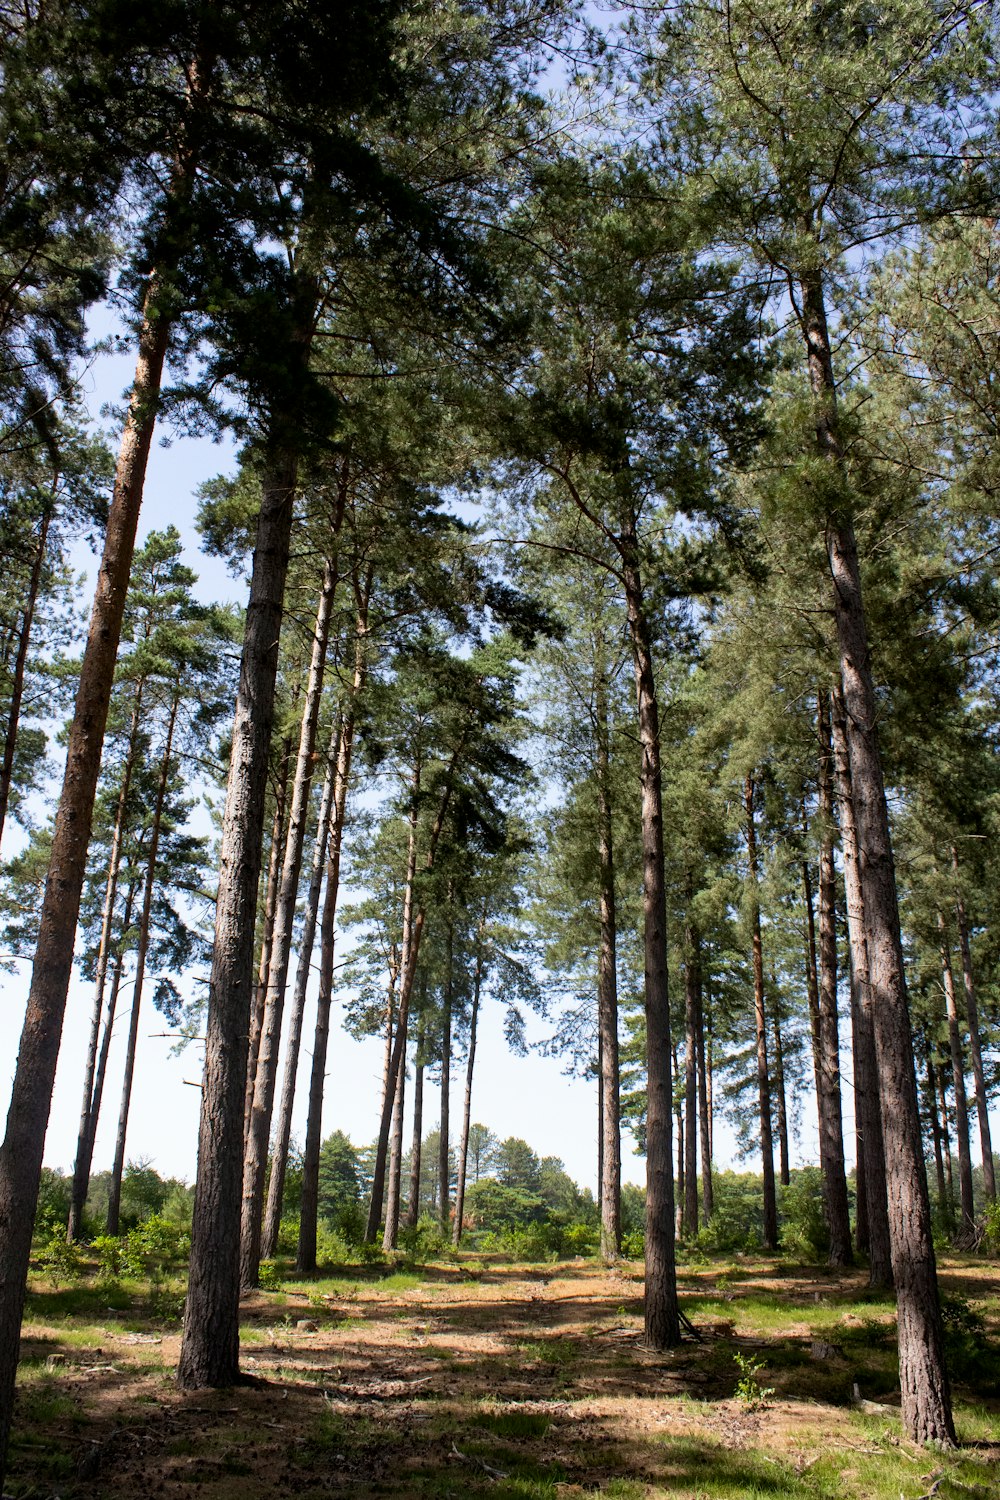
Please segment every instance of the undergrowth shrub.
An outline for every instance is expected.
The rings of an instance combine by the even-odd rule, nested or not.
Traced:
[[[825,1258],[829,1250],[829,1233],[824,1210],[822,1174],[818,1167],[806,1166],[790,1172],[790,1183],[779,1190],[779,1217],[782,1248],[788,1253],[809,1261]]]

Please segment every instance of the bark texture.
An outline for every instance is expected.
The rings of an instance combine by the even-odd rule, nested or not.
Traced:
[[[621,1250],[621,1177],[620,1084],[617,979],[617,928],[614,850],[610,776],[610,755],[606,676],[601,662],[596,676],[596,756],[597,766],[599,869],[599,939],[597,989],[600,1079],[599,1142],[600,1148],[599,1181],[601,1216],[601,1255],[607,1261],[617,1259]]]
[[[249,1016],[254,977],[253,948],[247,936],[253,932],[262,853],[264,811],[279,642],[290,543],[297,464],[289,457],[283,468],[272,466],[262,496],[241,664],[222,839],[208,1015],[189,1282],[178,1378],[183,1389],[231,1385],[239,1378],[240,1220]]]
[[[959,880],[959,864],[957,850],[953,845],[951,852],[953,873],[956,883],[955,913],[961,951],[967,1022],[969,1031],[969,1051],[974,1080],[985,1196],[988,1202],[996,1201],[997,1194],[983,1062],[977,996],[972,962],[969,925]]]
[[[843,1135],[837,991],[836,878],[834,862],[834,815],[832,731],[826,693],[820,690],[818,701],[820,857],[819,875],[820,923],[818,1005],[818,1107],[825,1210],[830,1236],[829,1265],[839,1267],[849,1266],[853,1261]]]
[[[975,1217],[968,1109],[965,1087],[965,1067],[956,993],[946,924],[943,914],[939,912],[937,917],[943,985],[945,996],[955,1113],[956,1142],[959,1165],[959,1184],[961,1217],[960,1236],[967,1237],[975,1230]]]
[[[763,953],[759,900],[759,870],[754,803],[755,791],[753,775],[747,774],[744,785],[744,799],[748,860],[748,895],[750,903],[750,916],[754,989],[758,1098],[763,1179],[763,1235],[765,1248],[776,1249],[778,1242],[777,1208],[773,1153],[773,1140],[765,999]]]

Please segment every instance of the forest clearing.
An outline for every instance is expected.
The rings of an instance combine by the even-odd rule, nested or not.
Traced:
[[[464,1254],[429,1265],[345,1266],[306,1281],[279,1269],[280,1290],[254,1292],[242,1305],[241,1334],[247,1383],[210,1396],[182,1394],[175,1384],[182,1282],[124,1283],[110,1295],[89,1284],[66,1289],[34,1274],[26,1313],[22,1380],[12,1446],[15,1497],[61,1496],[63,1500],[129,1500],[137,1494],[224,1500],[335,1496],[523,1500],[589,1494],[624,1500],[900,1500],[993,1500],[1000,1491],[1000,1273],[995,1262],[947,1256],[941,1266],[941,1287],[958,1323],[972,1310],[983,1323],[979,1346],[960,1330],[953,1341],[958,1452],[935,1454],[906,1442],[900,1428],[892,1298],[866,1290],[864,1275],[745,1256],[679,1265],[681,1302],[698,1335],[663,1355],[643,1347],[641,1265],[625,1261],[611,1269],[593,1261],[521,1264],[496,1256]]]
[[[995,0],[182,0],[0,0],[0,1080],[10,1085],[0,1157],[0,1494],[117,1496],[152,1487],[404,1493],[985,1497],[995,1488],[1000,994],[1000,18]]]

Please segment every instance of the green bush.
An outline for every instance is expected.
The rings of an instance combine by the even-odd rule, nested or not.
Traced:
[[[352,1248],[342,1235],[324,1223],[320,1223],[317,1228],[316,1256],[318,1265],[325,1266],[346,1264],[352,1257]]]
[[[262,1260],[259,1265],[257,1283],[258,1287],[263,1291],[280,1292],[283,1288],[283,1281],[279,1270],[274,1260]]]
[[[818,1167],[807,1166],[791,1171],[789,1184],[780,1188],[778,1208],[782,1246],[785,1250],[806,1260],[824,1258],[829,1250],[829,1233],[824,1210],[822,1174]]]
[[[643,1229],[633,1229],[622,1234],[622,1256],[628,1259],[639,1260],[644,1258],[645,1249],[644,1234]]]
[[[983,1234],[982,1247],[985,1253],[994,1257],[1000,1257],[1000,1200],[988,1204],[985,1210],[983,1221]]]
[[[714,1210],[709,1224],[700,1230],[695,1242],[699,1248],[710,1253],[756,1252],[763,1245],[763,1212],[761,1180],[756,1174],[725,1171],[713,1174]]]
[[[398,1236],[399,1247],[410,1257],[416,1260],[437,1260],[451,1258],[455,1252],[449,1240],[443,1235],[439,1223],[427,1215],[422,1215],[416,1226],[407,1226],[401,1229]]]
[[[60,1227],[55,1230],[49,1239],[40,1249],[37,1254],[37,1262],[57,1286],[61,1281],[68,1284],[79,1280],[83,1273],[82,1255],[78,1244],[66,1242],[65,1230]]]

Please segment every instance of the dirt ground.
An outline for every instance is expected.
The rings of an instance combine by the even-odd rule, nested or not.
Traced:
[[[737,1263],[686,1269],[681,1276],[682,1301],[698,1334],[667,1355],[652,1355],[641,1341],[641,1267],[625,1264],[610,1271],[592,1262],[527,1267],[469,1258],[391,1275],[347,1267],[333,1279],[253,1295],[244,1305],[243,1362],[248,1384],[223,1392],[180,1394],[172,1378],[179,1351],[179,1320],[136,1295],[127,1307],[75,1309],[70,1293],[35,1287],[24,1332],[19,1406],[7,1493],[15,1497],[116,1500],[141,1496],[213,1500],[270,1500],[279,1496],[538,1497],[601,1494],[624,1500],[807,1496],[1000,1500],[1000,1391],[957,1390],[961,1447],[955,1455],[932,1456],[901,1441],[893,1369],[891,1303],[868,1299],[862,1275]],[[945,1268],[945,1285],[981,1310],[991,1336],[1000,1333],[1000,1268],[956,1261]]]

